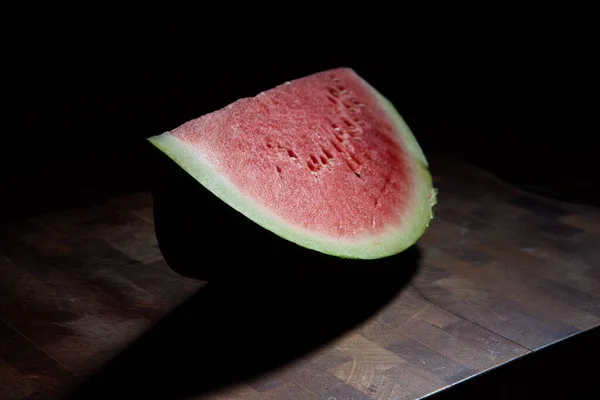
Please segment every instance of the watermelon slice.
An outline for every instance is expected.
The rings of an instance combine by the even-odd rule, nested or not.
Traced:
[[[392,104],[352,69],[338,68],[303,77],[280,85],[250,98],[243,98],[221,109],[185,123],[173,130],[147,139],[219,199],[257,225],[297,245],[328,255],[353,259],[375,259],[398,254],[414,244],[424,232],[432,219],[436,195],[428,168],[428,162],[412,132]]]

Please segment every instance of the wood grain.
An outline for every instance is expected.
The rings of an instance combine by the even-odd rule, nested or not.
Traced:
[[[411,284],[375,315],[333,342],[280,368],[216,392],[192,397],[207,399],[416,399],[600,324],[600,211],[591,207],[552,201],[517,190],[480,170],[453,160],[432,160],[432,170],[440,195],[435,219],[419,243],[422,254],[421,265]],[[0,227],[0,399],[55,398],[89,375],[206,283],[182,277],[170,270],[162,258],[154,235],[151,199],[147,192],[110,200],[103,205],[49,214]]]

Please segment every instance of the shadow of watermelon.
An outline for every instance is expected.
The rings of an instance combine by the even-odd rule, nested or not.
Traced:
[[[417,270],[420,253],[415,246],[393,257],[369,261],[343,260],[315,253],[291,244],[248,222],[202,192],[202,188],[175,169],[157,179],[154,188],[157,237],[166,260],[173,269],[183,275],[209,280],[208,284],[175,309],[70,395],[70,399],[143,398],[183,398],[207,392],[254,377],[296,359],[321,347],[369,318],[399,294]]]

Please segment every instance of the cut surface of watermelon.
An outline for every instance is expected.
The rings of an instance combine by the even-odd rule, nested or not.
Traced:
[[[221,109],[187,122],[173,130],[147,139],[211,192],[247,218],[285,239],[307,248],[339,257],[370,259],[394,255],[414,244],[424,232],[433,216],[436,194],[428,168],[428,162],[412,132],[391,103],[351,68],[337,68],[296,79],[260,93],[254,97],[241,99]]]

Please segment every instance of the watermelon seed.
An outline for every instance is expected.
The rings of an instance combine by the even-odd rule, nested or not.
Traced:
[[[351,152],[349,153],[351,157],[356,163],[356,164],[361,165],[363,164],[363,161],[353,152]]]
[[[332,159],[333,157],[332,153],[328,150],[324,148],[323,147],[323,152],[327,158]]]
[[[323,164],[327,164],[328,162],[327,158],[325,156],[321,155],[320,158],[320,159],[322,163]]]
[[[313,154],[310,154],[310,158],[314,164],[318,164],[319,161],[318,160]]]
[[[351,172],[356,173],[356,171],[352,164],[348,159],[344,158],[344,160]]]
[[[281,174],[282,170],[280,166],[276,166],[276,169],[279,174],[280,172]]]
[[[270,143],[267,143],[267,147],[270,149],[274,148],[272,147],[274,146]]]
[[[338,96],[339,98],[339,92],[334,88],[329,88],[329,93],[333,96],[337,98]]]
[[[312,171],[315,172],[317,172],[317,169],[311,160],[308,160],[307,163],[308,168]]]
[[[360,107],[360,108],[364,108],[365,106],[366,105],[362,103],[355,99],[352,102],[354,105]]]
[[[337,105],[337,100],[331,96],[329,95],[327,95],[327,99],[333,104]]]
[[[349,127],[347,128],[355,128],[354,124],[351,121],[344,117],[342,117],[342,121]]]
[[[289,157],[293,158],[297,158],[297,156],[293,150],[289,149],[288,152]]]
[[[334,140],[330,140],[330,141],[333,146],[338,152],[342,152],[343,150],[341,146],[336,142]]]
[[[355,171],[354,174],[355,172],[355,176],[359,177],[357,178],[361,178],[361,177],[360,173]]]

